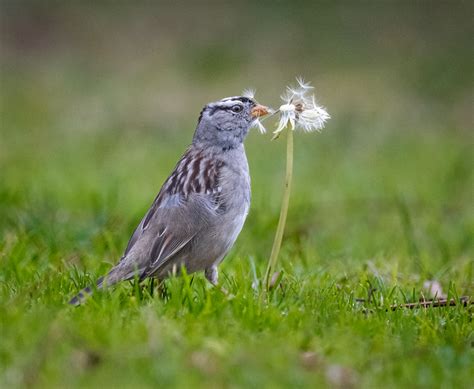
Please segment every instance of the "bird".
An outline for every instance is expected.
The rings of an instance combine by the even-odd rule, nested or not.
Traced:
[[[207,280],[214,286],[218,286],[218,266],[232,247],[241,231],[249,211],[251,196],[251,186],[248,163],[244,146],[244,141],[252,125],[261,117],[269,113],[269,109],[250,97],[240,96],[232,96],[205,105],[200,114],[192,141],[161,188],[153,203],[140,222],[133,233],[120,260],[107,274],[97,280],[95,288],[100,289],[128,280],[135,279],[142,281],[150,276],[161,281],[173,274],[178,274],[183,266],[188,274],[203,270]],[[72,305],[80,305],[94,290],[89,286],[81,291],[68,302]]]

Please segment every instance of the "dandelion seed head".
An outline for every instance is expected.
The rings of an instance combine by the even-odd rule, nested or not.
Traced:
[[[288,86],[285,93],[281,97],[284,104],[279,107],[280,118],[274,133],[277,134],[287,127],[293,129],[301,129],[306,132],[319,131],[323,128],[325,123],[330,117],[325,108],[317,104],[314,94],[309,94],[314,88],[301,77],[297,77],[297,82],[298,86]]]

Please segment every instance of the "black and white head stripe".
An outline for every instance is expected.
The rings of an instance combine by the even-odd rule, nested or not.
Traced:
[[[227,97],[220,100],[216,102],[210,103],[205,106],[201,112],[198,120],[198,124],[200,122],[205,111],[209,112],[210,117],[218,110],[222,110],[231,109],[237,104],[241,105],[248,104],[255,106],[256,102],[252,99],[247,97],[241,96],[234,96],[232,97]]]
[[[221,102],[227,102],[231,101],[232,102],[239,101],[243,103],[247,103],[256,104],[254,100],[250,98],[243,96],[234,96],[230,97],[227,97],[222,99]]]
[[[228,97],[216,102],[210,103],[205,107],[211,110],[220,109],[227,109],[231,108],[237,104],[247,104],[256,105],[256,104],[253,100],[246,97],[239,96],[236,96],[232,97]]]

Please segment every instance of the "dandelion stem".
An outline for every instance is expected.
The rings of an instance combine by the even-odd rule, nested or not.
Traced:
[[[269,261],[267,267],[263,283],[265,290],[268,290],[272,270],[274,270],[276,266],[282,242],[287,216],[288,211],[291,188],[293,169],[293,133],[294,131],[287,127],[287,151],[286,170],[285,183],[280,213],[279,220],[273,244]]]

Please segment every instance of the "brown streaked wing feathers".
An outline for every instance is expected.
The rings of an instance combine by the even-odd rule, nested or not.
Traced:
[[[180,205],[185,205],[191,193],[199,193],[209,198],[210,208],[218,208],[220,197],[218,188],[220,170],[225,165],[222,161],[204,157],[203,152],[190,147],[178,162],[174,170],[165,182],[149,210],[134,232],[127,246],[124,256],[126,256],[140,238],[160,207],[170,196],[179,195]],[[156,237],[153,247],[150,251],[150,265],[143,271],[142,276],[148,276],[189,243],[198,231],[188,232],[188,236],[181,236],[180,231],[174,231],[167,226],[164,234]],[[177,211],[178,207],[166,206],[168,214]],[[163,223],[164,219],[154,221]]]

